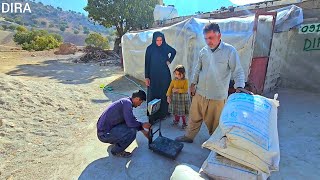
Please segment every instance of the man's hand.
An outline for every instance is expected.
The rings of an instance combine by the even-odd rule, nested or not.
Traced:
[[[151,138],[149,136],[149,131],[143,130],[141,131],[147,139]]]
[[[150,123],[146,122],[142,124],[142,127],[145,129],[150,129],[151,125]]]
[[[195,84],[191,84],[190,88],[190,92],[191,96],[194,96],[196,92],[196,89]]]
[[[240,92],[252,95],[254,94],[252,92],[247,90],[243,88],[237,88],[236,91],[236,93],[242,93]]]
[[[167,101],[170,105],[171,103],[171,97],[169,95],[167,98]]]
[[[146,86],[149,87],[150,85],[150,79],[148,78],[146,78],[145,81]]]
[[[171,64],[170,61],[166,61],[167,65],[169,66]]]

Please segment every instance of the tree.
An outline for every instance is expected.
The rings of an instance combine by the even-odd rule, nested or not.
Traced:
[[[23,25],[23,23],[21,19],[16,19],[15,22],[16,23],[20,25]]]
[[[53,33],[54,34],[51,34],[59,43],[63,43],[63,37],[61,35]]]
[[[108,49],[109,47],[109,43],[108,39],[102,36],[101,34],[97,33],[91,33],[93,34],[89,34],[89,35],[85,40],[85,41],[88,46],[99,47],[97,48]]]
[[[32,14],[31,17],[32,20],[38,17],[34,14]]]
[[[84,33],[85,34],[89,34],[90,32],[88,29],[84,30],[83,34]]]
[[[9,17],[5,17],[5,19],[4,17],[5,21],[14,22],[14,19],[13,19]]]
[[[66,29],[66,27],[65,26],[61,26],[60,29],[60,30],[64,32]]]
[[[79,31],[78,30],[74,30],[74,34],[79,34]]]
[[[6,25],[2,25],[3,30],[7,30],[8,28],[8,26]]]
[[[27,28],[23,26],[19,26],[15,29],[19,32],[26,32],[27,30]]]
[[[47,24],[47,22],[45,21],[41,21],[41,25],[46,26]]]
[[[32,23],[35,25],[38,25],[39,22],[38,21],[34,19],[33,21],[32,19]]]
[[[51,24],[50,23],[49,28],[53,28],[54,26],[55,25]]]
[[[50,34],[46,31],[42,30],[33,30],[29,31],[18,31],[14,36],[14,40],[17,44],[22,45],[22,49],[27,50],[34,50],[39,51],[51,49],[58,47],[59,47],[62,42],[63,41],[61,36],[56,34]]]
[[[154,19],[153,18],[153,11],[155,6],[158,2],[158,0],[110,0],[106,1],[96,0],[88,0],[88,5],[83,9],[88,12],[88,16],[93,20],[107,28],[116,27],[117,33],[117,37],[114,44],[114,51],[120,54],[120,47],[119,45],[121,41],[121,37],[127,32],[131,30],[140,29],[149,25],[153,24]]]
[[[225,7],[223,6],[219,9],[222,11],[229,10]]]
[[[16,30],[16,26],[15,25],[11,25],[7,28],[13,31]]]

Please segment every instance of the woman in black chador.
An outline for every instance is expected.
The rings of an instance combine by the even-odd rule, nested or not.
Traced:
[[[164,34],[160,32],[154,32],[153,37],[152,44],[148,46],[146,51],[145,58],[145,78],[146,84],[148,88],[147,95],[147,102],[149,102],[156,98],[161,100],[161,106],[159,111],[153,115],[149,116],[150,123],[159,119],[163,119],[167,116],[168,112],[168,106],[166,94],[171,81],[171,75],[170,70],[168,66],[173,60],[176,54],[176,50],[167,44],[165,40]]]

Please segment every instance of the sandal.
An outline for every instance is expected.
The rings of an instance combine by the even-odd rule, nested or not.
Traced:
[[[124,151],[123,151],[119,153],[112,153],[114,156],[119,157],[128,158],[132,156],[132,153]]]

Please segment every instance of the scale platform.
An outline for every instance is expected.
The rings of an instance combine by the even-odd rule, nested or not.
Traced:
[[[159,120],[159,128],[153,132],[153,128],[149,130],[149,149],[158,154],[166,157],[171,159],[175,159],[179,154],[183,148],[184,144],[162,136],[161,131],[161,120]],[[160,108],[161,99],[153,99],[155,100],[149,102],[148,105],[148,114],[151,115],[158,111]],[[154,135],[158,132],[159,132],[159,136],[153,140]],[[156,122],[152,122],[155,123],[152,125],[156,124]]]

